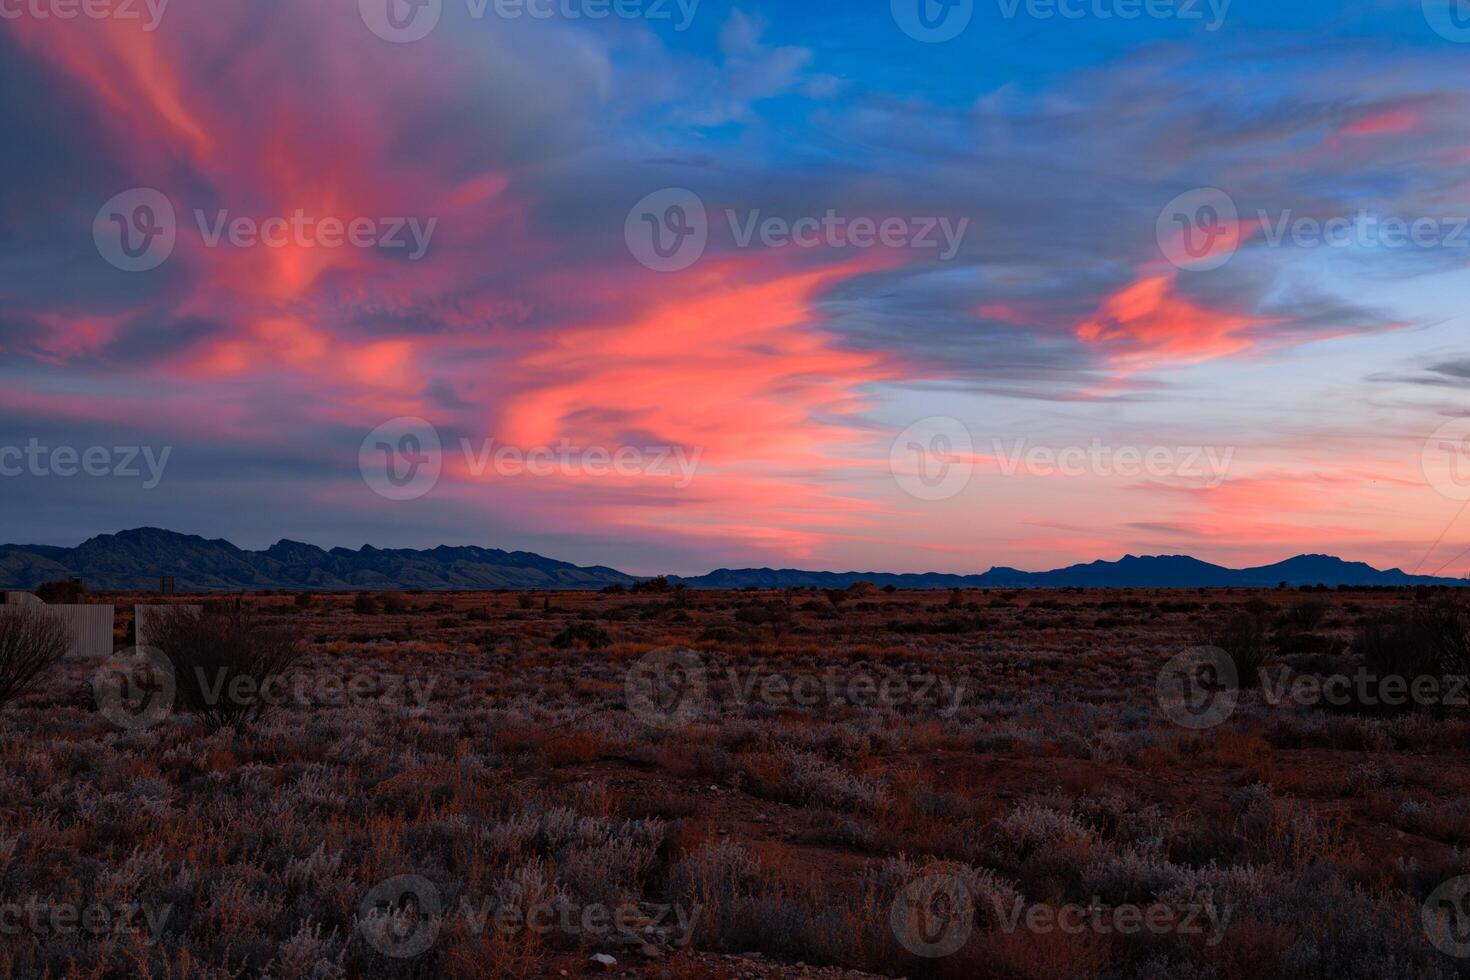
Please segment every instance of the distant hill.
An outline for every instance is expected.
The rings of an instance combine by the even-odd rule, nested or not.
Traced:
[[[640,579],[608,567],[582,567],[533,554],[475,547],[438,547],[430,550],[330,549],[284,540],[262,552],[244,551],[230,543],[150,527],[91,538],[77,547],[0,545],[0,585],[21,590],[76,575],[98,590],[156,590],[160,576],[173,575],[180,591],[215,591],[276,589],[331,590],[417,589],[432,590],[547,589],[573,590],[635,584]],[[720,569],[705,576],[669,579],[699,589],[820,587],[842,589],[860,580],[907,589],[989,588],[1130,588],[1271,587],[1311,585],[1349,586],[1470,585],[1466,580],[1416,576],[1323,555],[1306,555],[1258,568],[1230,569],[1185,556],[1127,557],[1115,562],[1101,561],[1038,573],[1000,567],[975,575],[932,573],[817,572],[788,569]]]
[[[1273,588],[1284,582],[1289,586],[1317,585],[1348,586],[1470,585],[1466,580],[1409,575],[1398,569],[1378,570],[1366,564],[1324,555],[1304,555],[1271,565],[1235,570],[1183,556],[1129,557],[1114,562],[1099,561],[1043,572],[1027,572],[999,566],[981,574],[963,575],[933,573],[901,574],[866,572],[827,573],[785,569],[721,569],[704,576],[672,580],[696,588],[781,588],[800,587],[843,588],[860,581],[906,589],[973,588],[1196,588],[1208,587]]]
[[[210,591],[278,589],[329,590],[414,589],[437,590],[540,589],[596,589],[611,584],[632,585],[638,579],[609,568],[581,567],[532,554],[474,547],[441,547],[426,551],[335,548],[329,551],[307,544],[284,540],[262,552],[244,551],[230,543],[153,528],[142,528],[93,538],[73,549],[17,545],[0,546],[0,581],[20,590],[72,575],[82,578],[92,589],[156,591],[160,576],[173,575],[180,591]]]

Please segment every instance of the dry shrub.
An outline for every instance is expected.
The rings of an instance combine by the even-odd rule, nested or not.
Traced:
[[[596,733],[588,731],[574,731],[555,734],[547,738],[540,750],[548,765],[554,768],[567,765],[589,763],[601,759],[608,749],[607,741]]]
[[[268,620],[251,607],[238,603],[228,605],[218,604],[196,609],[177,607],[159,616],[153,631],[154,645],[167,657],[175,676],[177,705],[200,718],[212,733],[230,725],[238,730],[253,722],[288,691],[288,674],[304,653],[295,632],[284,624]]]
[[[661,977],[667,976],[667,980],[726,980],[730,975],[729,969],[717,970],[699,959],[690,951],[682,951],[666,961],[658,972]]]
[[[999,975],[1027,980],[1089,980],[1102,974],[1113,957],[1113,937],[1089,930],[1073,934],[1056,929],[1043,933],[1032,932],[1023,927],[1013,931],[996,933],[986,936],[977,945],[982,956],[1000,967]]]
[[[1380,678],[1402,677],[1410,680],[1426,676],[1439,678],[1470,673],[1470,618],[1461,606],[1446,602],[1430,605],[1418,605],[1406,610],[1388,613],[1367,621],[1356,632],[1353,648],[1363,659],[1365,668],[1370,675]],[[1409,711],[1426,706],[1409,699],[1404,705],[1360,706],[1360,710]]]
[[[1218,730],[1214,753],[1219,762],[1246,770],[1255,782],[1270,784],[1274,775],[1274,768],[1271,747],[1267,741],[1258,735],[1250,735],[1227,730]]]
[[[1214,957],[1219,966],[1221,975],[1228,980],[1253,980],[1257,978],[1277,975],[1282,955],[1296,937],[1297,930],[1289,926],[1264,923],[1252,920],[1244,920],[1231,923]]]
[[[1230,656],[1236,668],[1240,686],[1245,690],[1260,684],[1260,672],[1269,663],[1272,653],[1266,621],[1262,616],[1248,612],[1240,612],[1230,617],[1209,637],[1207,645],[1221,649]]]
[[[546,976],[548,953],[541,935],[530,929],[505,930],[496,927],[493,916],[484,930],[470,931],[461,918],[449,917],[441,940],[445,950],[444,975],[451,978],[509,980]]]
[[[1231,802],[1241,812],[1236,823],[1235,832],[1257,859],[1279,867],[1301,872],[1321,860],[1350,865],[1361,859],[1361,851],[1346,833],[1346,816],[1340,813],[1324,814],[1320,818],[1316,812],[1292,799],[1274,797],[1268,787],[1258,784],[1236,793]]]
[[[580,622],[569,625],[550,641],[552,647],[561,650],[570,649],[601,650],[612,644],[612,638],[608,632],[595,624],[588,622]]]
[[[0,707],[18,697],[31,687],[46,670],[63,659],[72,642],[72,633],[60,619],[35,606],[0,607]]]
[[[1136,753],[1136,757],[1138,764],[1143,770],[1152,774],[1167,772],[1179,765],[1182,760],[1178,750],[1174,747],[1160,744],[1142,746]]]

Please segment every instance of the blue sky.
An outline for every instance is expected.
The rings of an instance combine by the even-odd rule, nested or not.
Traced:
[[[0,17],[0,87],[32,94],[0,107],[10,142],[0,162],[0,493],[0,540],[61,544],[144,523],[265,547],[282,536],[328,545],[482,543],[652,573],[745,564],[954,572],[1169,551],[1240,565],[1322,550],[1387,565],[1463,571],[1459,434],[1470,361],[1462,340],[1470,247],[1470,116],[1465,109],[1470,13],[1444,3],[1063,3],[975,3],[965,30],[938,44],[912,37],[918,3],[699,4],[686,31],[667,19],[568,17],[598,0],[560,0],[548,17],[474,16],[466,0],[446,0],[421,39],[392,35],[388,1],[156,3],[157,22],[43,16],[52,0],[25,0]],[[495,461],[493,449],[556,447],[556,464],[538,476]],[[425,486],[384,492],[373,459],[409,473],[428,439]],[[128,446],[169,455],[157,484],[118,471]],[[362,224],[362,243],[331,242],[330,222]],[[1384,219],[1422,229],[1417,242],[1384,239]],[[92,448],[100,475],[57,472]],[[1045,461],[1080,448],[1083,467],[1059,473]],[[596,461],[622,451],[638,462],[606,474]],[[1207,448],[1227,464],[1218,472],[1188,462]],[[50,463],[9,455],[36,443]]]

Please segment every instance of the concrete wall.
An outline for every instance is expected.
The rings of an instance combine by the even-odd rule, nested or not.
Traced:
[[[115,611],[112,605],[44,605],[46,611],[62,620],[73,635],[73,642],[68,654],[68,659],[81,659],[104,658],[111,656],[114,650],[114,637],[113,632]]]
[[[46,604],[33,594],[26,592],[5,592],[6,605],[40,607],[62,621],[72,636],[72,642],[67,654],[67,659],[89,659],[110,657],[114,651],[114,630],[115,608],[111,605],[83,604]]]
[[[140,648],[152,645],[150,633],[150,626],[154,617],[168,610],[180,610],[199,611],[203,607],[199,605],[177,604],[166,604],[162,605],[135,605],[134,610],[134,640],[135,646]]]

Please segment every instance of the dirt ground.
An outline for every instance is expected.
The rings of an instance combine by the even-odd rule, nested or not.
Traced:
[[[1,715],[0,911],[9,903],[168,907],[162,926],[86,933],[44,926],[0,931],[0,968],[15,976],[638,976],[642,977],[907,976],[1079,977],[1470,976],[1470,961],[1431,937],[1423,914],[1470,865],[1470,711],[1458,705],[1334,705],[1273,697],[1272,676],[1327,678],[1363,667],[1369,625],[1460,599],[1426,591],[889,592],[849,591],[296,595],[245,596],[248,621],[288,632],[305,646],[288,686],[255,717],[215,731],[183,704],[154,717],[108,694],[126,664],[64,663]],[[1239,684],[1229,715],[1203,728],[1181,723],[1158,692],[1182,651],[1238,643],[1243,629],[1269,680]],[[896,910],[937,881],[972,903],[914,933]],[[583,927],[487,928],[473,909],[530,909],[577,908]],[[420,905],[365,905],[386,881],[431,890],[442,914],[426,918]],[[387,944],[367,926],[374,914],[407,916],[406,934],[431,921],[426,948]],[[1174,925],[1140,932],[1098,926],[1098,909],[1155,912]],[[640,909],[636,931],[588,928],[588,909]],[[115,595],[118,647],[130,646],[132,596]],[[1090,914],[1080,933],[1046,927],[1046,914]],[[1214,927],[1192,932],[1184,912]]]

